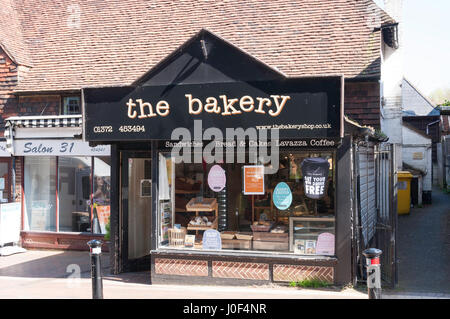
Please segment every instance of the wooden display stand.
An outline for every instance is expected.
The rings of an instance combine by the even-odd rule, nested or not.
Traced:
[[[252,245],[253,234],[251,233],[235,232],[230,231],[226,231],[221,233],[222,245],[222,249],[252,250],[253,246]]]
[[[186,230],[195,230],[198,235],[198,231],[202,231],[210,229],[216,229],[217,231],[218,225],[218,204],[216,198],[203,198],[201,202],[198,202],[196,198],[192,198],[186,206],[186,212],[195,212],[196,217],[199,216],[199,212],[214,212],[214,216],[215,218],[211,226],[200,226],[188,225]]]
[[[253,249],[257,250],[280,251],[289,251],[289,240],[288,233],[282,233],[260,232],[253,232]]]
[[[269,198],[270,202],[270,206],[255,206],[255,198],[254,200],[255,195],[252,195],[252,222],[254,222],[256,217],[258,221],[259,220],[260,210],[268,209],[270,212],[272,220],[276,220],[276,216],[274,216],[274,210],[272,196],[273,191],[272,189],[268,189],[267,191]]]
[[[168,229],[169,239],[169,246],[174,247],[184,247],[186,232],[186,228],[182,227],[181,229],[172,228]]]

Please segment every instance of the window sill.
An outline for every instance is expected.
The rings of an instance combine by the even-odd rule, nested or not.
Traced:
[[[37,235],[41,234],[44,235],[53,234],[61,236],[62,235],[75,236],[73,235],[86,236],[93,236],[104,237],[104,234],[100,234],[88,232],[66,232],[58,231],[60,232],[54,231],[44,231],[26,230],[22,230],[21,233],[24,234],[32,234]]]
[[[213,258],[245,259],[245,258],[252,259],[257,259],[267,261],[273,261],[280,260],[293,262],[298,261],[316,263],[336,264],[339,259],[335,256],[319,256],[297,255],[286,253],[269,252],[245,251],[234,251],[230,250],[214,251],[208,251],[181,249],[167,249],[161,248],[156,250],[151,250],[150,254],[155,256],[166,255],[172,255],[204,258],[208,257]]]

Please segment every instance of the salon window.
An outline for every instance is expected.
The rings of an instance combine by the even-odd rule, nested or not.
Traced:
[[[56,231],[56,187],[57,183],[56,176],[56,157],[40,157],[25,157],[24,174],[25,210],[26,212],[24,229],[35,231]]]

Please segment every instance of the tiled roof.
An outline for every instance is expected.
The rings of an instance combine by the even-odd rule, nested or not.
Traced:
[[[0,2],[14,1],[17,6],[27,46],[33,58],[32,68],[18,86],[16,91],[36,91],[75,90],[88,86],[108,86],[129,85],[202,29],[208,30],[290,77],[343,74],[348,78],[363,76],[380,76],[380,45],[381,33],[373,28],[393,21],[370,0],[284,0],[272,1],[250,0],[162,0],[155,1],[133,0],[76,0],[0,0]]]
[[[14,0],[0,0],[0,49],[4,50],[13,61],[17,64],[30,66],[31,62],[28,56],[22,32],[22,28],[16,6],[17,2]]]

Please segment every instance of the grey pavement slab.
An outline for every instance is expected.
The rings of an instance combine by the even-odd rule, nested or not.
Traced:
[[[88,299],[92,297],[90,273],[90,261],[88,252],[66,251],[47,251],[29,250],[24,253],[0,257],[0,288],[0,299],[39,299],[43,298],[60,299]],[[350,288],[310,289],[300,289],[275,285],[242,287],[183,285],[150,285],[150,272],[123,273],[117,276],[109,274],[109,254],[102,254],[104,298],[125,299],[262,299],[367,299],[367,294]],[[79,272],[74,272],[75,268]]]
[[[426,205],[422,208],[412,208],[410,215],[400,215],[398,218],[398,270],[399,276],[397,292],[408,292],[414,294],[450,294],[450,195],[443,193],[439,188],[434,188],[432,195],[432,205]]]
[[[300,289],[285,287],[238,287],[216,286],[198,286],[158,285],[140,284],[104,279],[103,284],[103,294],[105,299],[255,299],[259,300],[266,299],[367,299],[367,295],[352,289],[346,289],[337,291]],[[77,280],[71,280],[59,278],[40,278],[0,277],[0,286],[9,288],[0,289],[0,299],[90,299],[92,296],[90,279],[84,278]]]
[[[398,227],[399,285],[395,290],[383,289],[383,299],[450,299],[450,195],[444,194],[436,188],[433,192],[433,205],[412,209],[411,214],[406,216],[399,216]],[[29,250],[23,253],[0,257],[0,298],[57,298],[67,298],[72,299],[91,298],[90,261],[89,252],[83,251]],[[259,299],[368,299],[365,289],[300,289],[276,285],[239,287],[211,286],[150,285],[150,272],[127,273],[116,276],[109,273],[109,253],[102,253],[102,260],[104,298],[149,299]]]

